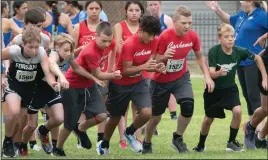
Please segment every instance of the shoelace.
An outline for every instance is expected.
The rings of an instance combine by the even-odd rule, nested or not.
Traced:
[[[238,147],[242,147],[244,145],[240,143],[236,140],[234,142],[234,144]]]

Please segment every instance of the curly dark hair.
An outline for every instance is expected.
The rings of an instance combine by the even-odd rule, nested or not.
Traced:
[[[161,33],[161,29],[160,20],[158,17],[152,16],[143,16],[140,22],[140,29],[143,31],[153,35],[159,35]]]

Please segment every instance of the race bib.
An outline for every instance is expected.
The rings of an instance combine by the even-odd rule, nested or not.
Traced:
[[[185,59],[181,59],[177,60],[168,59],[166,67],[166,71],[169,72],[178,72],[182,70],[184,66],[183,67]]]
[[[133,77],[131,78],[141,76],[141,72],[139,72],[134,75],[128,77]]]
[[[37,73],[37,71],[24,71],[18,70],[16,74],[16,79],[20,82],[29,82],[34,81]]]

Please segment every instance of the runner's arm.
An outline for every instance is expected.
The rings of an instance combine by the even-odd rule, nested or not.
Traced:
[[[80,66],[76,63],[74,58],[72,58],[69,62],[71,66],[74,71],[75,72],[80,75],[86,78],[96,82],[98,79],[91,74],[82,67]]]
[[[110,73],[102,72],[101,71],[100,67],[97,67],[99,68],[91,69],[91,71],[93,75],[94,76],[99,79],[102,80],[110,80],[115,79],[114,73]]]

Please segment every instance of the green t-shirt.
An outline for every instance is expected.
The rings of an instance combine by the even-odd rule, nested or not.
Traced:
[[[234,85],[235,83],[235,78],[236,70],[240,62],[240,61],[244,60],[248,58],[252,60],[254,60],[256,55],[250,52],[246,49],[240,47],[234,46],[232,50],[232,54],[228,55],[222,50],[222,48],[221,44],[219,44],[214,46],[209,50],[208,59],[209,63],[209,67],[215,67],[217,72],[222,67],[226,68],[228,71],[227,75],[225,76],[221,76],[216,79],[214,79],[216,89],[221,89],[230,87]]]

